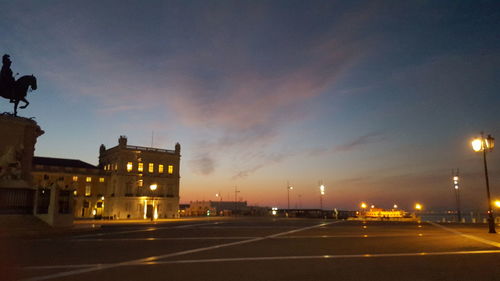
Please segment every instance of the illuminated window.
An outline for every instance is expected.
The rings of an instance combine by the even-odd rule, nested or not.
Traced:
[[[138,163],[138,170],[139,172],[143,172],[143,163]]]
[[[99,180],[99,182],[103,183],[105,181],[103,177],[100,177]]]
[[[109,164],[106,165],[107,167],[108,172],[111,168],[111,165]]]
[[[168,165],[168,172],[169,174],[173,174],[173,169],[174,169],[173,165]]]
[[[138,180],[138,186],[141,187],[143,186],[143,180],[141,179],[142,180]]]
[[[132,171],[133,167],[133,166],[132,162],[128,162],[127,165],[127,170],[128,172]]]
[[[89,184],[88,183],[85,187],[85,196],[91,196],[91,185]]]
[[[118,169],[118,165],[116,162],[114,165],[114,170],[117,171]]]
[[[164,166],[161,164],[159,164],[158,167],[158,171],[159,173],[163,173],[164,171]]]
[[[72,179],[74,182],[78,181],[78,176],[73,176]]]
[[[86,182],[91,182],[92,178],[90,177],[86,177]]]
[[[77,196],[77,190],[74,190],[73,194],[75,195],[73,196]]]
[[[153,173],[154,171],[154,164],[153,163],[149,163],[148,168],[149,173]]]

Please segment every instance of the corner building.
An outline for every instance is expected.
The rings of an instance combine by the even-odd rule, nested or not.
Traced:
[[[126,136],[120,136],[117,146],[108,149],[102,144],[99,153],[99,168],[107,181],[106,189],[102,197],[101,213],[104,218],[123,219],[173,218],[178,217],[180,175],[179,171],[180,163],[180,143],[175,144],[175,150],[170,150],[155,148],[128,145]]]

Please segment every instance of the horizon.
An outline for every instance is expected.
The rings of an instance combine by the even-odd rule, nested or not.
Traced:
[[[252,205],[287,208],[288,185],[295,187],[290,192],[290,207],[319,208],[321,181],[326,187],[322,207],[355,210],[362,201],[389,209],[394,204],[410,211],[416,202],[423,203],[425,210],[455,210],[455,201],[451,170],[459,168],[463,211],[487,211],[482,157],[471,149],[470,141],[481,132],[500,139],[498,66],[500,62],[500,6],[496,1],[434,2],[355,2],[319,1],[312,3],[297,1],[194,1],[106,2],[24,1],[0,4],[4,16],[0,20],[5,28],[0,31],[0,51],[11,56],[13,73],[34,74],[38,79],[38,89],[27,95],[30,106],[17,112],[20,116],[33,117],[45,132],[37,141],[35,156],[76,159],[96,165],[100,145],[115,147],[120,135],[126,135],[130,145],[171,149],[178,141],[181,146],[180,202],[218,200],[214,194],[234,200],[235,185],[240,192],[237,196]],[[492,151],[488,156],[492,198],[500,199],[500,151]],[[3,99],[0,110],[11,111],[11,105]]]

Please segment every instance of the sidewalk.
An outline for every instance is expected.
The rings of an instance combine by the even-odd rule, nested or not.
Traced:
[[[235,219],[231,217],[199,217],[172,219],[158,219],[154,221],[149,220],[75,220],[73,226],[69,227],[54,228],[32,215],[2,215],[0,218],[0,239],[27,239],[51,237],[62,235],[66,235],[74,233],[81,233],[94,231],[101,228],[102,226],[113,225],[151,225],[173,223],[177,222],[198,221],[205,221],[224,220]]]

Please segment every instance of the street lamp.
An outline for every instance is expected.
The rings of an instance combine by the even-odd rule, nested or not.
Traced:
[[[154,192],[157,188],[157,184],[152,184],[150,185],[150,189],[152,192],[152,199],[153,205],[152,203],[153,209],[153,214],[151,214],[151,221],[158,218],[157,208],[156,207],[154,203],[155,203]]]
[[[453,186],[455,194],[457,207],[457,216],[458,222],[461,222],[461,216],[460,199],[459,180],[459,175],[458,177],[459,171],[457,168],[456,173],[453,169],[452,172],[453,177],[452,178],[453,182]]]
[[[500,208],[500,200],[496,200],[494,203],[497,208]]]
[[[393,209],[397,209],[398,207],[397,203],[396,205],[395,203],[393,206]]]
[[[366,203],[362,202],[360,206],[363,210],[367,208],[367,207]]]
[[[286,215],[288,216],[289,211],[290,207],[290,190],[293,190],[293,186],[291,186],[290,187],[289,182],[287,182],[287,210]]]
[[[325,187],[322,183],[320,186],[320,208],[322,211],[323,207],[323,197],[325,194]]]
[[[423,209],[421,208],[423,208],[421,204],[417,203],[415,205],[415,209],[419,211]]]
[[[489,181],[487,165],[486,154],[487,151],[492,151],[494,147],[494,138],[489,135],[485,138],[483,133],[481,131],[481,137],[473,140],[471,144],[475,152],[483,152],[483,157],[485,176],[486,186],[488,205],[488,217],[489,233],[496,233],[491,202],[490,190],[489,185]]]

